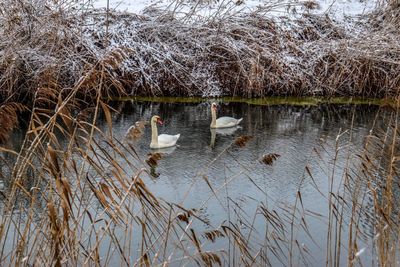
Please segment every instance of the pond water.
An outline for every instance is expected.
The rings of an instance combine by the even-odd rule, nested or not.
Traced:
[[[373,126],[378,107],[336,106],[303,107],[285,106],[256,106],[241,104],[220,105],[219,114],[244,119],[239,127],[210,130],[210,108],[208,103],[197,104],[125,103],[120,116],[113,124],[113,133],[123,139],[128,128],[136,121],[149,121],[152,115],[157,114],[164,120],[164,125],[158,128],[159,134],[182,134],[175,147],[168,149],[153,150],[149,148],[151,131],[150,126],[145,127],[143,134],[136,140],[130,140],[144,160],[149,152],[159,152],[164,155],[155,170],[159,176],[153,181],[157,192],[169,201],[191,203],[195,204],[204,199],[204,194],[209,191],[209,187],[197,178],[205,174],[216,187],[221,186],[226,182],[225,178],[241,174],[242,178],[235,178],[234,183],[230,185],[230,194],[237,196],[254,194],[259,199],[259,192],[253,188],[247,175],[256,183],[263,186],[263,195],[276,201],[286,200],[294,195],[305,172],[306,165],[314,164],[315,150],[324,148],[323,157],[329,162],[335,150],[335,140],[339,134],[351,131],[353,136],[348,148],[354,151],[361,150],[366,136]],[[271,167],[261,162],[263,154],[275,153],[281,155]],[[252,137],[243,148],[233,144],[236,138],[244,135]],[[190,188],[194,192],[188,197],[181,193]],[[311,181],[307,181],[300,186],[306,191]],[[316,175],[318,182],[324,183],[324,177]],[[347,142],[349,138],[344,136],[340,143]]]
[[[177,147],[158,152],[165,153],[155,171],[158,175],[150,186],[153,192],[168,201],[180,203],[189,208],[203,208],[205,215],[215,226],[228,219],[241,216],[232,211],[232,206],[237,206],[250,217],[256,213],[258,203],[263,202],[271,209],[293,205],[298,190],[301,191],[303,204],[308,210],[326,216],[328,208],[327,199],[331,172],[335,168],[333,191],[343,178],[345,165],[350,164],[356,168],[358,162],[356,154],[362,151],[366,137],[374,125],[384,122],[376,106],[336,105],[302,106],[261,106],[236,103],[220,104],[218,112],[220,116],[225,115],[243,119],[240,127],[222,130],[210,130],[210,103],[190,104],[124,102],[123,106],[119,105],[121,115],[113,124],[114,133],[123,138],[130,125],[137,121],[149,121],[152,115],[157,114],[164,120],[165,124],[159,128],[159,133],[181,134]],[[319,238],[317,246],[300,232],[298,238],[303,240],[311,251],[314,258],[313,265],[324,261],[326,256],[324,243],[327,231],[327,220],[311,218],[309,223],[314,236]],[[131,141],[137,149],[138,154],[145,160],[147,153],[156,151],[149,149],[150,135],[150,127],[146,127],[142,136],[137,140]],[[264,154],[277,153],[280,157],[270,166],[260,161]],[[252,137],[243,148],[234,144],[235,139],[244,135]],[[347,147],[339,152],[337,161],[333,163],[336,145]],[[363,224],[366,233],[372,232],[372,227],[367,220]],[[204,175],[216,192],[217,198],[205,180]],[[307,175],[306,166],[312,171],[313,179]],[[369,259],[373,256],[363,255]]]
[[[113,119],[113,135],[122,142],[132,144],[145,169],[151,168],[145,163],[149,153],[160,152],[162,156],[157,165],[152,171],[154,177],[148,180],[147,184],[153,194],[169,202],[178,203],[187,208],[195,208],[201,211],[202,217],[215,227],[226,221],[252,220],[260,203],[272,210],[291,208],[296,201],[296,196],[301,192],[302,204],[312,215],[306,220],[316,242],[312,241],[304,231],[297,231],[295,236],[311,253],[309,265],[319,266],[326,258],[326,249],[328,198],[328,192],[337,190],[341,184],[345,169],[350,165],[357,169],[359,161],[356,155],[363,150],[365,139],[373,127],[378,127],[391,112],[379,112],[379,106],[355,105],[334,105],[298,106],[284,105],[268,106],[252,105],[241,103],[219,103],[218,116],[231,116],[244,119],[239,127],[217,130],[210,130],[210,102],[194,103],[162,103],[126,101],[112,104],[118,112]],[[127,129],[137,121],[149,121],[154,114],[159,115],[164,122],[164,126],[158,126],[159,134],[181,134],[177,147],[161,150],[153,150],[149,148],[151,132],[150,126],[144,126],[142,133],[133,138],[126,138]],[[373,228],[367,217],[361,224],[364,232],[373,235]],[[269,165],[262,162],[263,156],[272,153],[277,154],[277,158]],[[374,256],[369,253],[363,253],[362,258],[367,267]],[[250,136],[249,140],[241,146],[234,142],[241,136]],[[104,117],[99,123],[100,128],[107,132],[107,124]],[[223,243],[209,244],[210,249],[222,249]],[[258,217],[253,223],[255,229],[260,228],[263,223]],[[0,190],[5,190],[7,182],[1,181]],[[345,251],[340,263],[346,264],[346,256]],[[294,265],[303,265],[298,256]],[[264,233],[260,230],[260,240],[262,244]],[[20,136],[16,135],[13,143],[17,143]],[[282,264],[277,260],[272,260],[272,264]],[[368,239],[363,246],[369,247]],[[336,155],[337,147],[342,148]],[[308,174],[308,170],[312,173],[312,177]],[[330,186],[331,176],[333,182]]]

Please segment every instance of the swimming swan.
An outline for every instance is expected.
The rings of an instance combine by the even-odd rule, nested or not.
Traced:
[[[210,127],[213,128],[225,128],[237,126],[242,120],[242,118],[238,119],[237,119],[230,117],[226,117],[226,116],[216,119],[217,104],[216,103],[212,103],[211,108],[212,121]]]
[[[170,147],[175,146],[178,139],[179,139],[180,135],[180,134],[175,135],[171,135],[165,134],[158,135],[157,124],[163,125],[163,123],[160,117],[156,115],[154,115],[151,119],[151,127],[152,135],[151,139],[150,148],[156,149]]]

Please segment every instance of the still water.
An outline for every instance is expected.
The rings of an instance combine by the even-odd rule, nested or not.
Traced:
[[[153,178],[146,181],[152,193],[168,202],[178,203],[187,208],[194,208],[201,211],[202,218],[215,227],[226,221],[251,220],[261,202],[270,209],[289,208],[295,203],[297,194],[301,192],[302,204],[310,213],[318,214],[308,220],[308,226],[317,242],[313,242],[303,231],[298,231],[295,236],[312,252],[310,265],[319,266],[326,258],[325,243],[328,205],[327,198],[330,190],[329,179],[334,168],[333,190],[340,186],[344,170],[349,165],[356,167],[359,163],[356,155],[363,149],[366,137],[373,127],[378,127],[390,112],[381,112],[377,106],[337,105],[297,106],[285,105],[269,106],[251,105],[240,103],[219,103],[218,116],[230,116],[244,119],[239,127],[212,131],[209,126],[211,118],[210,102],[183,104],[124,101],[112,104],[118,112],[113,118],[113,135],[122,142],[132,145],[144,168],[150,168],[145,162],[149,153],[160,152],[162,156],[156,168],[152,170]],[[169,149],[153,150],[149,148],[151,133],[150,125],[146,125],[133,139],[126,136],[127,129],[137,121],[148,122],[153,115],[158,115],[164,120],[164,126],[158,126],[159,134],[181,134],[177,146]],[[272,153],[279,155],[271,166],[262,162],[262,156]],[[365,233],[372,232],[372,227],[367,218],[361,224]],[[242,146],[235,144],[235,140],[241,136],[250,136],[249,140]],[[104,117],[97,125],[106,132],[108,127]],[[0,190],[6,191],[7,181],[0,181]],[[210,249],[221,249],[223,245],[218,243],[210,245]],[[371,264],[371,255],[365,252],[366,265]],[[16,147],[20,136],[15,135],[11,145]],[[255,220],[255,228],[263,223]],[[337,147],[341,147],[340,152],[336,155]],[[311,179],[306,168],[313,174]],[[342,257],[342,263],[346,262],[346,257]],[[302,265],[300,261],[294,265]],[[363,245],[368,246],[368,241]]]
[[[114,134],[134,145],[139,155],[146,159],[148,153],[159,152],[164,155],[156,169],[158,176],[154,181],[157,192],[169,201],[198,204],[209,190],[206,184],[198,180],[198,175],[207,175],[215,186],[222,186],[226,181],[226,177],[238,176],[230,186],[230,194],[240,197],[253,195],[258,198],[260,193],[251,186],[250,178],[265,189],[263,196],[277,201],[290,199],[297,190],[301,179],[304,175],[306,164],[314,164],[315,149],[321,150],[328,163],[334,151],[337,135],[345,133],[340,142],[346,143],[349,139],[346,133],[352,132],[352,140],[348,144],[348,148],[353,150],[362,149],[364,139],[373,125],[378,107],[338,106],[300,107],[288,106],[256,106],[232,103],[228,105],[220,104],[219,116],[225,115],[244,119],[239,127],[213,130],[209,127],[211,118],[209,103],[196,104],[124,103],[123,107],[119,106],[121,115],[114,121],[113,130]],[[149,148],[151,133],[150,126],[146,126],[142,135],[136,140],[125,139],[126,130],[137,121],[149,121],[153,114],[159,115],[164,121],[164,125],[158,128],[159,134],[181,134],[177,147],[167,149],[153,150]],[[263,154],[276,153],[281,155],[271,167],[260,162]],[[244,135],[252,137],[243,148],[233,144],[236,138]],[[192,187],[192,193],[189,197],[181,194]],[[306,182],[300,186],[306,191],[309,186]],[[319,182],[323,183],[325,178],[317,175]]]

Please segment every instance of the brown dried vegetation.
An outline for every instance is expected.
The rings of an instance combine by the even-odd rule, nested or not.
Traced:
[[[279,154],[273,153],[269,153],[271,154],[267,154],[263,155],[260,161],[265,164],[268,165],[272,165],[274,161],[276,161],[280,156]]]
[[[306,12],[295,19],[288,17],[273,19],[265,17],[262,10],[239,15],[226,16],[217,13],[210,17],[196,20],[181,18],[172,12],[150,9],[141,15],[94,11],[84,6],[80,9],[73,5],[58,5],[45,0],[34,2],[5,0],[0,5],[0,24],[5,26],[0,29],[0,101],[34,102],[38,95],[42,95],[41,100],[46,102],[46,95],[62,98],[79,83],[79,90],[75,93],[87,102],[93,100],[95,88],[101,81],[104,98],[122,94],[142,95],[209,96],[214,94],[253,97],[262,97],[270,95],[304,95],[384,97],[398,96],[400,84],[399,63],[400,58],[399,33],[392,20],[384,19],[395,13],[396,9],[378,11],[372,16],[353,20],[348,27],[325,16],[317,16]],[[305,1],[304,5],[310,9],[315,8],[315,1]]]

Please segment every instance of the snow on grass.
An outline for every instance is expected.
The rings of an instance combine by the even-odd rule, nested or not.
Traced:
[[[109,0],[109,8],[116,11],[125,11],[131,13],[141,14],[146,8],[153,7],[172,11],[176,14],[187,15],[202,17],[208,17],[212,16],[216,13],[228,15],[232,15],[243,12],[252,12],[256,10],[261,10],[265,11],[265,15],[275,17],[307,13],[314,14],[327,14],[332,18],[342,22],[346,18],[359,16],[369,12],[375,9],[378,3],[373,0],[268,0],[222,0],[218,1],[204,0],[115,0]],[[107,8],[107,0],[91,0],[93,8]]]
[[[63,25],[58,22],[50,9],[43,7],[43,11],[34,9],[21,11],[26,20],[17,24],[12,16],[0,16],[3,21],[14,25],[11,31],[0,28],[0,35],[4,35],[3,40],[8,40],[2,46],[14,48],[0,52],[0,69],[5,69],[4,75],[0,75],[0,81],[8,81],[15,68],[24,74],[26,68],[33,69],[38,82],[49,66],[58,65],[64,75],[63,84],[74,84],[84,71],[88,63],[101,62],[115,54],[118,64],[112,64],[106,69],[129,95],[187,95],[191,96],[240,95],[250,97],[260,97],[272,94],[289,95],[354,95],[380,96],[393,91],[397,88],[399,65],[394,63],[394,57],[400,58],[398,39],[395,35],[371,31],[371,24],[366,17],[355,17],[372,10],[374,3],[351,0],[309,2],[289,1],[234,0],[243,2],[203,0],[197,6],[195,1],[147,0],[132,1],[126,0],[109,0],[110,11],[89,8],[104,8],[107,0],[82,0],[81,5],[85,7],[77,10],[74,3],[73,8],[66,9],[69,13],[68,21]],[[23,12],[35,12],[48,20],[47,27],[31,26],[30,38],[37,42],[27,47],[25,39],[13,40],[33,22]],[[55,40],[63,40],[53,44],[46,39],[50,35]]]
[[[124,11],[132,13],[141,14],[144,9],[153,5],[157,5],[161,2],[157,0],[109,0],[109,8],[116,11]],[[93,0],[92,4],[94,8],[107,8],[107,0]]]

